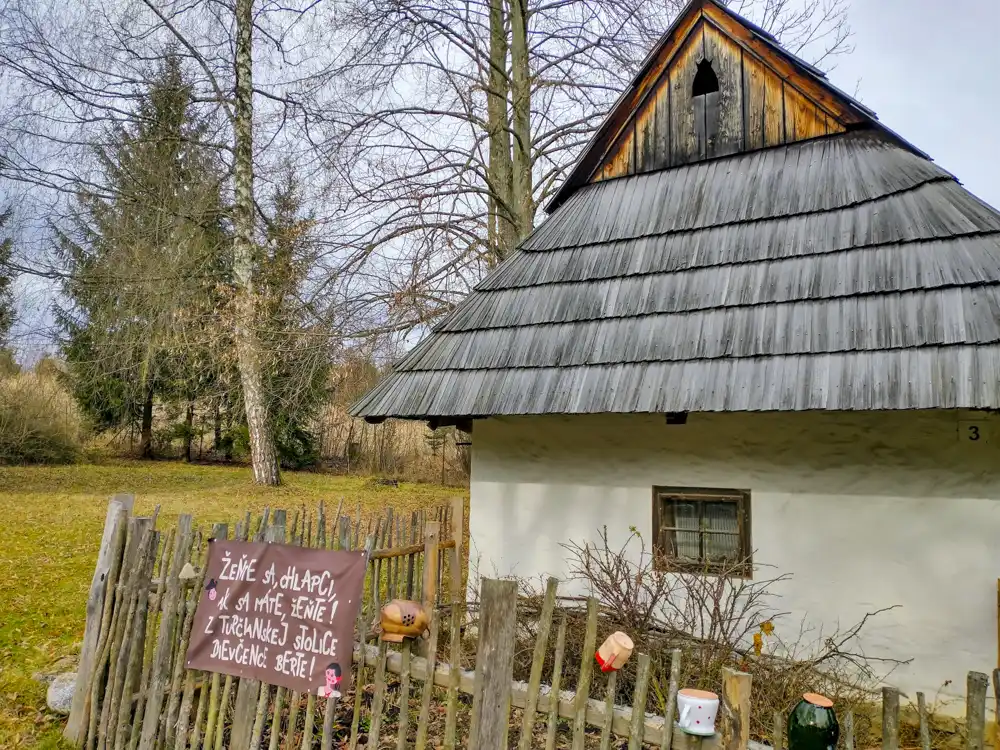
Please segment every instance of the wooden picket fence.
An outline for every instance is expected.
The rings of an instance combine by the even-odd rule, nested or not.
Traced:
[[[359,748],[507,750],[647,747],[678,750],[748,750],[750,743],[751,675],[724,670],[716,735],[702,738],[683,733],[673,723],[682,655],[674,650],[662,715],[646,713],[652,660],[648,654],[636,653],[631,700],[622,705],[617,674],[596,671],[594,655],[606,629],[597,599],[589,599],[572,611],[558,608],[558,581],[549,580],[539,611],[521,611],[515,582],[483,579],[476,604],[466,602],[462,553],[464,517],[462,500],[429,512],[401,515],[390,510],[368,523],[320,508],[314,513],[275,511],[237,522],[233,538],[341,549],[364,548],[368,554],[365,594],[358,619],[353,664],[355,689],[340,702],[289,691],[252,680],[186,670],[184,660],[202,580],[206,550],[207,538],[228,538],[228,525],[218,524],[210,531],[196,529],[189,515],[164,534],[155,531],[155,518],[131,518],[131,497],[117,497],[111,504],[91,593],[78,684],[65,736],[77,745],[93,750],[297,750]],[[433,609],[429,638],[395,645],[377,640],[379,606],[394,597],[422,600]],[[973,671],[968,677],[967,750],[983,750],[987,676]],[[900,750],[899,691],[883,689],[882,749]],[[513,680],[517,628],[535,635],[527,683]],[[581,652],[567,653],[567,621],[586,616]],[[843,750],[855,749],[854,716],[841,716]],[[771,745],[781,750],[787,714],[775,713]],[[921,749],[930,750],[926,711],[919,693]],[[574,691],[561,687],[572,659],[576,661]],[[469,643],[475,646],[474,658],[462,652]]]
[[[457,597],[463,586],[462,537],[464,530],[464,503],[460,498],[438,508],[402,513],[388,506],[379,517],[345,514],[343,500],[332,515],[322,503],[316,510],[266,510],[258,517],[248,512],[236,523],[232,538],[228,524],[214,524],[211,529],[196,527],[190,515],[181,516],[176,527],[160,532],[155,517],[132,516],[134,497],[120,494],[111,500],[87,604],[87,616],[74,697],[64,736],[79,747],[115,750],[249,747],[252,737],[266,735],[263,718],[269,711],[280,719],[287,709],[290,727],[297,727],[299,709],[307,729],[316,722],[317,702],[324,707],[324,733],[330,735],[333,712],[323,699],[274,692],[254,681],[192,671],[184,667],[196,603],[200,592],[209,538],[288,543],[317,548],[366,550],[369,562],[358,626],[362,644],[375,638],[380,607],[391,598],[419,599],[432,608]],[[277,732],[271,731],[268,746],[277,750]]]

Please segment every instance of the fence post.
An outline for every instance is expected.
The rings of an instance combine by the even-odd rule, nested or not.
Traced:
[[[263,727],[263,715],[258,723],[258,710],[261,694],[269,695],[269,689],[257,680],[249,678],[241,678],[237,687],[236,700],[234,705],[230,744],[231,750],[245,750],[252,745],[252,738],[256,735],[258,746]],[[261,540],[268,543],[280,543],[284,542],[287,511],[277,509],[274,513],[274,521],[267,527]]]
[[[106,603],[115,583],[108,580],[114,558],[121,555],[124,536],[118,539],[125,528],[134,506],[134,496],[129,494],[117,494],[109,502],[104,529],[86,606],[86,621],[70,714],[63,736],[73,744],[80,745],[85,741],[89,713],[92,708],[89,703],[100,631]]]
[[[514,655],[517,597],[517,584],[513,581],[483,579],[481,591],[481,614],[476,666],[476,688],[473,700],[474,723],[470,729],[469,750],[506,750],[508,743],[509,714]]]
[[[440,532],[440,525],[438,521],[428,521],[426,525],[424,540],[423,594],[423,603],[425,607],[432,608],[436,605],[437,598],[438,570],[438,548]]]
[[[883,697],[882,742],[883,750],[899,750],[899,691],[892,687],[883,687],[882,692]]]
[[[1000,750],[1000,668],[996,668],[992,674],[992,682],[994,691],[995,711],[995,717],[994,746],[996,750]]]
[[[464,538],[464,498],[458,497],[452,499],[452,536],[455,543],[454,552],[452,557],[451,584],[451,602],[453,606],[458,602],[466,599],[462,590],[462,583],[463,573],[462,568],[463,558],[462,549]]]
[[[970,671],[967,678],[967,750],[983,750],[985,730],[986,692],[989,679],[986,674]]]
[[[148,685],[142,729],[138,746],[140,750],[152,750],[157,743],[161,713],[164,706],[171,669],[171,659],[175,645],[175,623],[184,606],[179,576],[184,565],[188,560],[193,540],[193,518],[186,514],[179,517],[170,569],[160,571],[161,580],[165,583],[163,587],[165,600],[161,601],[162,615],[153,659],[151,676]],[[136,713],[143,707],[141,698]]]
[[[664,713],[664,721],[663,736],[661,740],[661,750],[671,750],[673,740],[674,722],[674,716],[676,709],[677,694],[679,689],[680,672],[682,653],[680,649],[673,649],[671,656],[668,691]]]
[[[750,698],[752,682],[751,675],[724,667],[722,671],[723,679],[722,699],[721,744],[722,750],[747,750],[749,744],[750,722]]]
[[[573,737],[571,746],[573,750],[584,750],[586,729],[586,713],[595,660],[596,644],[599,610],[599,601],[593,597],[587,599],[587,622],[581,659],[581,665],[577,683],[574,701]]]

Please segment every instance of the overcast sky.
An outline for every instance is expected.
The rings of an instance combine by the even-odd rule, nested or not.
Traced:
[[[1000,45],[995,41],[1000,22],[1000,0],[852,0],[850,20],[854,33],[855,52],[848,56],[839,58],[829,76],[832,82],[852,94],[860,80],[860,99],[878,114],[880,120],[933,158],[942,167],[956,176],[969,190],[996,208],[1000,208]]]

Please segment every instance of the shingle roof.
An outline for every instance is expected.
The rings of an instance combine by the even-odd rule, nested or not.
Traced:
[[[380,383],[352,409],[358,416],[415,418],[558,413],[723,411],[852,410],[1000,407],[1000,214],[963,189],[952,175],[877,130],[844,134],[581,187]]]

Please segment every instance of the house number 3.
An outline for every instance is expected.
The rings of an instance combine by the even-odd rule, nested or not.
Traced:
[[[981,422],[961,421],[958,426],[957,437],[960,442],[971,443],[989,443],[989,436],[988,425]]]

